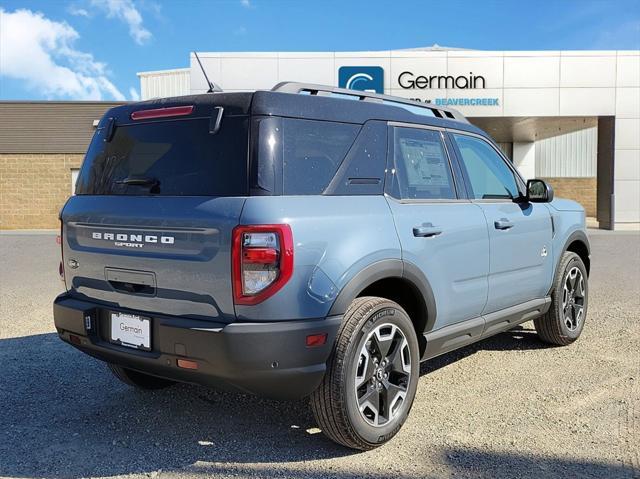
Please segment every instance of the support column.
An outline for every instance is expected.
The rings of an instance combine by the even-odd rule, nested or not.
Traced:
[[[597,171],[597,219],[599,224],[599,228],[613,230],[615,225],[614,212],[615,205],[614,186],[614,145],[615,117],[598,117]]]

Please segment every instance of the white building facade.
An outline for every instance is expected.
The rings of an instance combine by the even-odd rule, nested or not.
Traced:
[[[588,215],[598,219],[602,228],[640,229],[640,51],[480,51],[430,47],[422,49],[370,52],[289,52],[233,53],[203,52],[198,55],[208,76],[225,91],[241,91],[271,88],[281,81],[295,81],[379,91],[388,94],[446,105],[459,110],[473,122],[491,134],[525,177],[543,177],[549,179],[561,196],[573,197],[584,204]],[[140,73],[143,99],[206,92],[208,87],[195,56],[191,54],[190,69]]]

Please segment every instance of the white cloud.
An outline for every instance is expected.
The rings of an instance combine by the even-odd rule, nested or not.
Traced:
[[[131,86],[129,90],[130,98],[131,100],[135,101],[139,101],[140,99],[140,95],[136,88],[132,87]]]
[[[251,0],[240,0],[240,3],[243,7],[248,8],[252,8],[253,6],[251,2]]]
[[[139,44],[143,44],[152,38],[152,33],[143,26],[143,20],[142,16],[131,0],[91,0],[91,5],[100,9],[105,12],[109,18],[116,18],[124,22],[128,25],[130,36]]]
[[[70,5],[67,9],[68,13],[74,16],[79,16],[88,18],[90,15],[88,11],[86,9],[82,8],[72,5]]]
[[[59,22],[48,19],[41,13],[24,9],[8,12],[0,8],[0,76],[26,81],[27,88],[36,90],[47,98],[67,98],[77,100],[100,100],[105,98],[124,100],[124,96],[108,78],[106,64],[95,60],[91,54],[74,49],[74,43],[79,37],[78,32],[65,22]]]

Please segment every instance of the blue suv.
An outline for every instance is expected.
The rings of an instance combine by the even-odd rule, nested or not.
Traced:
[[[583,208],[573,201],[554,199],[552,189],[541,180],[524,181],[493,141],[454,110],[373,93],[286,82],[269,91],[203,94],[133,103],[111,109],[102,117],[84,160],[74,195],[61,210],[62,261],[60,271],[67,289],[54,302],[55,323],[60,339],[105,362],[121,381],[140,388],[159,389],[179,381],[226,388],[276,398],[308,397],[319,426],[329,438],[348,447],[366,451],[392,439],[407,418],[416,392],[421,362],[532,320],[542,341],[564,346],[579,338],[586,319],[590,255]]]

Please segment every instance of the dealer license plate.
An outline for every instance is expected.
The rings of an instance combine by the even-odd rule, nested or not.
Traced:
[[[151,350],[150,326],[151,320],[140,316],[122,313],[115,313],[114,311],[111,315],[111,341],[118,344],[128,347],[145,350]]]

